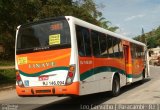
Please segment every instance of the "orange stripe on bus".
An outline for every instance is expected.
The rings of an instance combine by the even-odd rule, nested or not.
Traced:
[[[31,63],[29,64],[34,63],[38,63],[49,62],[57,60],[60,60],[69,56],[70,56],[70,52],[69,54],[66,54],[52,59],[47,60],[35,61],[28,60],[28,63]]]
[[[26,57],[27,57],[27,64],[24,64],[18,65],[18,69],[26,73],[31,74],[39,72],[52,68],[61,66],[65,66],[68,67],[70,62],[70,57],[71,51],[70,47],[69,49],[67,48],[68,49],[56,50],[47,51],[32,53],[30,53],[18,55],[17,56],[16,55],[17,59],[23,57],[21,58]],[[47,65],[39,68],[35,68],[34,66],[39,65],[43,65],[41,64]],[[55,65],[49,65],[49,63],[53,63]]]

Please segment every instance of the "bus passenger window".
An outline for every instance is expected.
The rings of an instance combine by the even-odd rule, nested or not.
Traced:
[[[121,40],[118,38],[113,37],[113,44],[114,56],[117,58],[122,58],[123,57],[122,50]]]
[[[110,57],[114,57],[114,53],[112,45],[112,36],[109,36],[108,34],[107,39],[107,45],[108,43],[107,48],[109,56]]]
[[[135,44],[131,43],[131,53],[132,59],[135,59],[136,57],[136,53]]]
[[[100,46],[99,39],[100,41],[99,36],[98,32],[94,31],[91,31],[92,45],[93,51],[93,55],[97,57],[100,57]]]
[[[101,33],[99,37],[100,41],[100,52],[101,52],[100,56],[103,57],[108,57],[107,43],[107,36],[106,35]]]
[[[76,32],[77,40],[78,48],[78,52],[80,56],[91,56],[91,52],[90,41],[89,30],[86,28],[78,26],[76,26]]]
[[[123,49],[122,44],[122,40],[120,40],[119,45],[119,57],[122,58],[123,58]]]
[[[119,42],[118,44],[118,39],[114,37],[112,38],[113,42],[112,40],[113,44],[114,56],[117,57],[119,57],[119,44],[118,46]]]

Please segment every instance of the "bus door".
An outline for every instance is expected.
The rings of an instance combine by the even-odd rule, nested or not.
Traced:
[[[127,65],[129,61],[128,54],[128,49],[129,47],[125,45],[123,46],[124,52],[124,56],[125,60],[124,58],[125,62],[125,69],[127,72]]]
[[[128,45],[124,45],[123,47],[124,51],[124,56],[125,64],[125,68],[126,78],[127,76],[126,81],[127,83],[131,83],[132,81],[132,65],[130,57],[131,55],[130,54],[130,50]]]

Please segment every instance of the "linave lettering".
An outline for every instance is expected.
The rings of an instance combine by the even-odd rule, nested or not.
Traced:
[[[29,69],[34,68],[39,68],[52,67],[56,65],[55,62],[47,62],[43,63],[31,64],[28,65]]]

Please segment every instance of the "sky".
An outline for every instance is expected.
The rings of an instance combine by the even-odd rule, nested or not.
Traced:
[[[118,26],[119,28],[117,31],[117,33],[131,38],[142,34],[142,27],[145,33],[151,31],[159,26],[160,26],[160,0],[94,0],[95,2],[98,6],[98,10],[102,12],[103,16],[104,17],[109,21],[111,22],[113,26]]]

